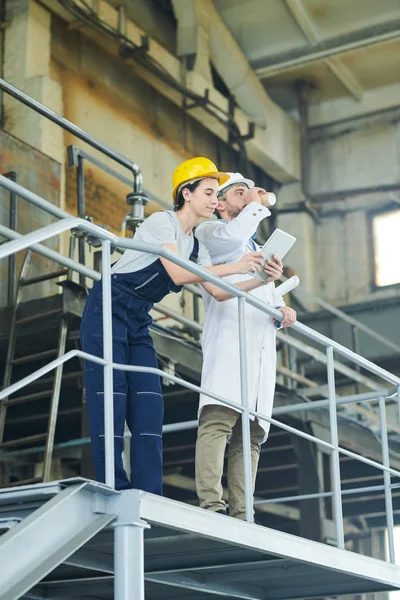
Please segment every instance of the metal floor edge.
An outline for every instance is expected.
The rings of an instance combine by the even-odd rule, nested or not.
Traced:
[[[137,490],[116,492],[101,484],[83,479],[70,480],[0,490],[0,519],[11,527],[18,526],[19,520],[30,514],[68,486],[86,484],[85,489],[93,494],[93,511],[116,515],[116,522],[151,525],[144,534],[144,574],[147,599],[195,600],[203,598],[242,598],[248,600],[284,600],[356,593],[368,593],[400,589],[400,567],[376,559],[214,513],[176,501]],[[109,525],[73,553],[31,590],[36,598],[67,598],[94,597],[105,600],[113,598],[114,574],[114,529]]]

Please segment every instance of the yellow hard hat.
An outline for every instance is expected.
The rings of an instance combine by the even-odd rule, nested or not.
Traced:
[[[185,183],[201,178],[212,177],[217,179],[220,186],[229,179],[229,175],[223,172],[219,172],[215,164],[210,159],[203,157],[195,157],[181,163],[175,170],[172,177],[173,192],[172,193],[173,199],[176,200],[177,193],[180,186]]]

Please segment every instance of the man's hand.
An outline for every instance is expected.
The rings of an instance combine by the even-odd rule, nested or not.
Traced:
[[[235,273],[245,274],[249,272],[255,272],[261,270],[263,266],[264,262],[264,255],[260,252],[252,252],[247,254],[239,261],[235,265]]]
[[[258,187],[253,187],[253,188],[246,191],[244,195],[245,206],[246,206],[252,202],[256,202],[260,204],[262,204],[262,199],[261,201],[260,193],[266,194],[267,193],[265,189]]]
[[[266,260],[264,267],[264,272],[268,275],[268,279],[265,282],[265,284],[269,283],[278,279],[279,279],[283,272],[283,266],[281,261],[278,257],[274,255],[272,260]]]
[[[284,306],[280,308],[279,307],[279,311],[283,313],[284,317],[281,322],[281,326],[284,327],[290,327],[296,322],[297,318],[297,314],[295,310],[287,306]],[[272,320],[275,321],[275,319]]]

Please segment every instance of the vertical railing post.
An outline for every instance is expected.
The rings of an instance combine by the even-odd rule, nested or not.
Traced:
[[[112,334],[112,310],[111,299],[110,248],[111,244],[109,240],[102,240],[102,283],[103,313],[103,357],[107,361],[104,367],[104,424],[105,446],[105,480],[107,485],[113,489],[115,486],[114,453],[114,425],[113,384],[113,369],[112,365],[113,359]]]
[[[76,238],[75,236],[71,234],[70,237],[69,242],[69,246],[68,257],[74,261],[76,242]],[[70,268],[69,267],[67,276],[67,280],[71,280],[73,279],[74,271]]]
[[[352,350],[357,354],[359,354],[359,332],[356,325],[351,325],[352,348]],[[360,392],[360,386],[359,382],[356,382],[355,387],[356,393],[359,394]],[[356,364],[355,366],[355,370],[359,373],[361,373],[361,370],[360,366]]]
[[[400,424],[400,385],[398,385],[397,388],[397,398],[398,414],[398,418]]]
[[[331,457],[332,455],[333,504],[335,519],[337,546],[344,549],[344,539],[343,514],[341,492],[340,463],[338,445],[337,409],[336,404],[335,381],[333,349],[330,345],[326,350],[327,362],[327,373],[329,401],[329,414],[331,442],[333,446]]]
[[[79,217],[85,218],[85,197],[84,168],[83,157],[80,155],[78,155],[77,170],[77,212]],[[78,259],[81,264],[85,265],[85,238],[81,231],[78,240]],[[86,287],[86,279],[84,275],[80,274],[79,277],[79,283],[82,287]]]
[[[195,294],[192,295],[193,307],[193,320],[198,323],[200,323],[200,316],[199,301],[199,297]],[[193,335],[194,339],[200,339],[200,333],[198,332],[193,332]]]
[[[383,471],[385,500],[386,516],[388,539],[389,559],[391,563],[395,564],[394,533],[394,524],[393,509],[391,487],[391,477],[389,471]],[[384,466],[388,468],[390,466],[389,457],[389,452],[386,415],[385,399],[380,396],[379,401],[380,427],[381,429],[382,455],[382,461]]]
[[[246,301],[244,297],[238,297],[238,315],[239,337],[240,373],[241,387],[241,393],[242,405],[244,409],[242,413],[242,433],[243,449],[244,471],[245,503],[246,521],[250,522],[254,522],[252,481],[252,472],[250,446],[250,427],[248,397],[248,381],[247,358],[246,330],[245,321],[245,303]]]
[[[294,347],[290,346],[289,347],[289,367],[292,372],[296,374],[298,374],[297,361],[297,351]],[[291,379],[290,384],[290,388],[295,389],[297,389],[298,385],[298,383],[295,379]]]
[[[7,306],[12,307],[16,299],[15,297],[16,269],[16,256],[14,252],[8,259],[8,279],[7,302]],[[17,210],[17,197],[16,192],[10,191],[9,218],[9,228],[14,231],[17,231],[17,221],[18,217]],[[15,171],[11,171],[3,175],[12,181],[17,183],[17,174]]]

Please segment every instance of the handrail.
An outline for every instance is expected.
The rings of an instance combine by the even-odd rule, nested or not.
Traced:
[[[134,187],[135,191],[141,192],[143,187],[142,180],[142,175],[138,165],[82,129],[31,97],[3,79],[0,78],[0,89],[7,93],[30,108],[42,115],[98,150],[102,153],[128,169],[134,174]],[[298,289],[293,292],[295,296],[302,295],[307,297],[332,314],[340,318],[358,330],[365,333],[387,347],[396,352],[400,352],[400,346],[389,340],[358,320],[348,315],[342,310],[334,306],[318,296],[311,293],[303,289]],[[96,159],[79,149],[80,154],[96,164]],[[185,288],[196,295],[195,286],[185,286]],[[59,208],[59,218],[70,216]]]
[[[142,177],[138,165],[96,138],[47,107],[34,99],[0,77],[0,88],[5,92],[74,135],[118,163],[132,171],[135,176],[135,184],[137,191],[142,191]],[[307,297],[318,304],[327,311],[337,316],[346,322],[367,334],[396,352],[400,352],[400,346],[387,339],[374,330],[348,315],[343,311],[334,306],[323,299],[303,289],[294,290],[294,295],[303,295]],[[96,160],[83,151],[79,150],[80,154],[96,164]],[[195,286],[184,286],[190,291],[195,292]],[[65,213],[59,218],[63,218],[70,215]],[[150,196],[160,203],[160,199]]]
[[[102,153],[128,169],[134,174],[134,187],[135,191],[142,191],[143,186],[141,173],[138,165],[104,143],[47,107],[34,99],[0,77],[0,89],[7,93],[24,104],[63,128]],[[387,339],[374,330],[360,322],[318,296],[311,293],[303,289],[294,290],[294,295],[303,295],[315,302],[329,312],[337,316],[346,322],[367,334],[396,352],[400,352],[400,346]],[[80,154],[96,164],[96,160],[80,149]],[[195,286],[184,286],[190,291],[195,294]],[[161,200],[153,195],[150,197],[159,203],[164,204]]]
[[[362,331],[393,350],[400,353],[400,346],[389,340],[371,328],[346,313],[320,297],[311,293],[303,288],[297,288],[291,292],[295,296],[304,296],[313,301],[329,312],[355,327],[359,330]],[[282,277],[282,281],[287,278]]]
[[[340,309],[318,296],[301,287],[299,287],[291,291],[294,297],[303,296],[319,305],[327,311],[338,317],[343,321],[363,332],[395,351],[400,353],[400,346],[389,340],[373,329],[356,319],[352,317]],[[194,284],[190,284],[183,286],[186,290],[199,297],[203,297],[201,292]],[[280,281],[285,281],[289,278],[282,276]]]
[[[72,145],[67,148],[69,161],[69,166],[77,166],[79,163],[79,158],[84,159],[96,166],[100,169],[127,186],[131,186],[131,181],[126,177],[102,161],[101,161],[87,152],[75,145]],[[143,189],[144,192],[149,199],[164,209],[167,210],[172,208],[172,200],[169,204],[147,189]]]
[[[0,402],[5,398],[15,393],[51,371],[61,364],[63,364],[74,358],[80,358],[91,361],[104,366],[107,363],[105,359],[89,354],[80,350],[75,349],[68,352],[62,356],[55,359],[49,363],[17,382],[0,391]],[[158,375],[184,387],[200,394],[204,394],[218,401],[243,413],[245,409],[242,405],[228,399],[199,386],[174,375],[167,373],[156,367],[150,367],[138,366],[116,363],[112,363],[113,369],[134,372],[141,372]],[[254,410],[248,409],[250,414],[269,423],[324,447],[329,450],[335,448],[333,444],[325,441],[285,423]],[[400,471],[372,460],[346,449],[339,447],[339,451],[345,455],[387,472],[397,477],[400,477]],[[319,406],[314,406],[314,402],[308,405],[309,410],[322,408]],[[366,400],[361,397],[358,401],[362,402]],[[169,431],[174,431],[171,427]],[[353,402],[357,401],[354,397]]]
[[[34,244],[30,247],[40,254],[66,267],[97,282],[101,277],[100,273],[81,264],[41,244]],[[368,399],[372,398],[376,399],[382,394],[392,395],[396,394],[396,387],[389,391],[379,387],[373,380],[361,375],[356,371],[347,366],[342,363],[335,361],[335,369],[356,381],[362,382],[366,386],[377,391],[363,395]],[[201,333],[203,329],[202,325],[161,304],[158,303],[153,305],[154,310],[180,323],[196,332]],[[313,347],[308,346],[291,336],[286,336],[278,331],[278,336],[288,345],[298,349],[312,357],[316,360],[325,364],[326,360],[323,354]],[[19,239],[24,236],[4,226],[0,225],[0,235],[10,239]],[[346,404],[351,402],[343,402],[344,396],[337,400],[337,404]],[[313,406],[319,403],[314,401]]]
[[[352,351],[301,323],[296,323],[292,329],[326,348],[326,355],[319,353],[318,359],[326,363],[328,376],[328,400],[284,407],[274,411],[274,415],[304,410],[328,408],[331,438],[328,442],[250,409],[247,402],[247,367],[245,307],[247,303],[280,321],[283,317],[282,313],[261,301],[163,247],[137,242],[118,237],[83,219],[74,217],[18,185],[0,175],[0,186],[34,204],[61,220],[24,236],[10,235],[7,229],[0,226],[0,233],[15,239],[0,247],[0,259],[29,247],[50,258],[96,280],[101,277],[98,273],[65,257],[56,252],[42,246],[40,242],[73,228],[90,233],[102,242],[103,273],[108,276],[103,277],[103,358],[99,358],[78,350],[70,351],[24,379],[11,385],[0,393],[0,400],[19,390],[30,381],[36,379],[59,365],[76,356],[104,365],[104,391],[106,480],[108,485],[114,486],[113,407],[113,370],[153,373],[193,390],[211,397],[243,413],[242,425],[245,491],[246,519],[252,521],[253,503],[251,487],[250,440],[249,416],[253,416],[326,448],[331,454],[333,473],[333,488],[331,493],[307,496],[321,497],[328,495],[332,497],[336,529],[337,545],[344,549],[344,536],[342,502],[342,495],[350,492],[341,490],[339,456],[343,454],[379,469],[384,474],[384,485],[378,488],[384,490],[390,561],[394,563],[393,513],[390,474],[400,478],[400,472],[390,467],[385,405],[385,397],[396,395],[400,407],[400,378],[392,374]],[[112,347],[110,253],[111,245],[120,248],[133,249],[161,256],[225,290],[238,298],[239,337],[242,404],[237,404],[174,376],[152,367],[138,367],[114,363],[112,359]],[[356,403],[371,400],[379,397],[379,409],[381,428],[382,464],[340,447],[338,439],[337,406],[352,401]],[[134,191],[142,192],[142,176],[137,164],[129,160],[99,140],[0,78],[0,88],[11,96],[63,128],[132,172],[134,179]],[[350,368],[334,361],[334,351],[357,365],[395,385],[394,390],[377,389],[370,393],[342,398],[336,397],[334,376],[335,368],[352,374]],[[399,353],[399,346],[320,298],[302,290],[302,294],[308,296],[325,309]],[[196,286],[184,286],[197,295]],[[300,341],[284,339],[289,343],[298,345]],[[154,309],[166,312],[165,308],[156,305]],[[364,376],[358,375],[360,381],[369,382]],[[301,349],[306,352],[310,350],[303,344]],[[189,318],[185,324],[191,325]]]
[[[247,405],[245,323],[244,314],[245,302],[279,320],[283,318],[282,313],[223,280],[212,275],[204,269],[161,246],[138,242],[133,239],[120,238],[81,218],[69,217],[6,243],[0,247],[0,258],[4,258],[27,247],[33,247],[42,241],[71,228],[75,228],[91,233],[102,240],[103,265],[104,273],[108,275],[103,277],[103,337],[104,359],[79,351],[71,351],[84,358],[104,365],[106,481],[109,486],[114,487],[113,406],[113,387],[112,374],[114,369],[137,372],[147,372],[163,376],[184,386],[212,397],[229,406],[234,407],[245,415],[242,420],[245,474],[246,520],[253,521],[253,508],[251,488],[250,435],[249,417],[254,416],[326,448],[331,452],[333,471],[333,496],[337,542],[338,547],[344,548],[344,538],[339,459],[341,453],[382,470],[384,474],[384,489],[389,538],[390,561],[394,563],[393,520],[390,474],[399,477],[400,471],[390,468],[384,396],[379,397],[383,465],[338,446],[337,407],[334,376],[334,350],[340,354],[395,385],[398,395],[400,391],[400,379],[323,335],[300,323],[293,325],[295,330],[325,346],[328,374],[328,400],[330,420],[331,441],[327,442],[251,409]],[[112,359],[111,287],[110,268],[110,244],[124,248],[133,249],[161,256],[229,292],[238,299],[239,310],[240,352],[242,389],[242,404],[236,404],[158,369],[150,367],[140,367],[114,363]],[[33,204],[40,204],[48,208],[46,201],[18,185],[0,176],[0,186],[10,189]],[[59,360],[65,361],[73,356],[68,352],[32,375],[0,392],[0,399],[10,395],[25,385],[29,378],[34,378],[54,367]],[[309,409],[313,408],[310,402]]]
[[[0,246],[0,259],[69,229],[72,227],[91,233],[101,240],[109,240],[114,247],[143,251],[158,255],[169,260],[239,298],[243,298],[250,304],[280,321],[283,319],[283,314],[279,311],[222,279],[213,275],[193,262],[185,260],[175,253],[163,247],[117,236],[83,219],[69,216],[63,219],[63,223],[57,222],[25,235],[24,242],[19,238]],[[292,327],[292,329],[328,348],[332,347],[334,351],[385,380],[396,385],[400,385],[400,378],[396,376],[324,335],[297,321]],[[0,175],[0,186],[12,191],[32,204],[43,207],[54,214],[62,211],[34,193]]]
[[[364,385],[376,391],[352,396],[336,396],[336,402],[337,406],[369,400],[377,400],[382,394],[389,398],[397,395],[396,387],[389,390],[380,387],[373,381],[340,362],[334,361],[335,369],[356,381],[361,381]],[[81,274],[95,281],[99,280],[101,276],[99,272],[91,269],[41,244],[35,244],[30,247],[40,254]],[[173,319],[196,332],[201,332],[203,328],[200,324],[160,304],[155,304],[152,309]],[[284,336],[278,331],[278,336],[285,341],[288,345],[298,349],[324,364],[327,363],[322,352],[313,347],[308,346],[291,336]],[[273,414],[282,414],[309,410],[310,403],[303,403],[273,409]],[[22,235],[0,224],[0,235],[10,239],[21,239]],[[328,404],[327,400],[312,402],[312,408],[327,408]],[[390,425],[391,430],[398,433],[400,430],[400,426]],[[396,401],[400,402],[400,396]],[[370,415],[376,415],[373,411]]]
[[[0,77],[0,89],[27,106],[85,142],[102,153],[133,172],[134,177],[135,191],[141,192],[143,183],[140,169],[137,163],[131,161],[115,150],[106,144],[47,107],[6,81]]]

